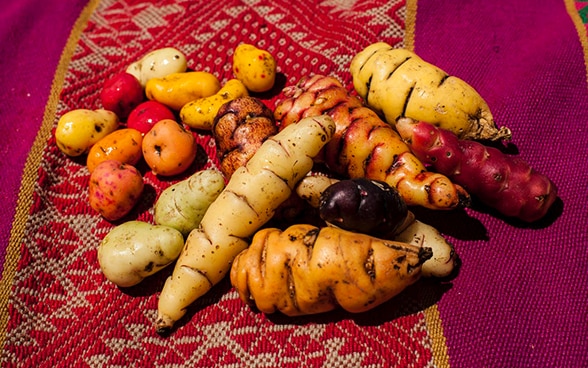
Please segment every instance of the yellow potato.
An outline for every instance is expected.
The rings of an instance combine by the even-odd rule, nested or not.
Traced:
[[[268,51],[260,49],[250,44],[240,44],[235,50],[233,57],[233,70],[234,76],[244,84],[249,91],[254,92],[265,92],[269,90],[274,86],[276,74],[276,62],[274,58]]]
[[[206,211],[198,228],[191,231],[172,274],[167,280],[159,296],[156,328],[159,333],[167,332],[185,313],[189,305],[221,281],[228,272],[235,256],[248,246],[250,237],[262,226],[270,220],[278,207],[289,198],[294,187],[313,167],[313,159],[331,138],[335,131],[335,123],[328,115],[304,118],[296,124],[290,125],[274,136],[265,141],[247,163],[236,170],[223,190]]]
[[[208,97],[215,94],[220,90],[221,86],[220,82],[216,76],[210,73],[202,71],[194,71],[190,72],[173,73],[161,78],[153,78],[148,81],[145,88],[145,92],[148,99],[157,101],[169,107],[174,110],[179,110],[187,103],[200,98]]]
[[[510,139],[511,131],[506,127],[497,127],[487,103],[473,87],[460,78],[450,75],[436,66],[425,61],[409,50],[395,48],[383,42],[376,42],[355,55],[350,64],[350,71],[352,75],[354,88],[370,108],[382,115],[389,124],[395,125],[397,120],[405,116],[416,121],[424,121],[453,132],[463,139],[474,139],[491,140]]]
[[[194,129],[211,130],[216,116],[221,106],[225,103],[233,100],[237,98],[248,96],[249,94],[247,89],[243,83],[237,79],[231,79],[215,94],[211,96],[198,99],[192,101],[183,106],[180,111],[180,119],[190,127]]]
[[[60,150],[69,156],[75,157],[87,153],[94,144],[118,128],[118,118],[116,114],[110,111],[102,109],[95,110],[83,109],[77,109],[65,113],[58,121],[55,133],[56,144]]]

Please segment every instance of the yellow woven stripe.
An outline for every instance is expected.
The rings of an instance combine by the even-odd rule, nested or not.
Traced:
[[[446,368],[450,367],[449,362],[449,357],[447,349],[446,339],[443,332],[443,328],[437,304],[434,304],[424,311],[427,330],[432,342],[432,349],[434,362],[434,366],[438,368]]]
[[[417,0],[407,0],[406,3],[405,33],[404,46],[407,50],[414,51],[415,35],[416,17],[417,11]]]
[[[575,26],[583,49],[584,57],[584,61],[586,68],[586,80],[588,84],[588,39],[587,35],[586,26],[583,22],[575,6],[576,0],[564,0],[567,11]]]
[[[86,26],[91,15],[97,7],[99,0],[90,0],[81,12],[72,29],[60,58],[53,80],[42,123],[26,160],[16,205],[15,216],[13,220],[0,287],[0,310],[7,311],[10,294],[20,255],[20,248],[24,234],[32,199],[34,186],[37,180],[37,171],[41,161],[46,142],[50,138],[60,94],[70,62],[82,31]],[[0,352],[4,349],[9,315],[6,311],[0,314]]]

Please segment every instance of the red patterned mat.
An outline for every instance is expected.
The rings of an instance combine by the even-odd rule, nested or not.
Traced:
[[[168,273],[164,272],[133,288],[122,290],[105,280],[97,264],[96,247],[113,225],[100,217],[89,207],[87,196],[89,174],[82,161],[65,157],[57,148],[51,136],[45,147],[33,194],[33,202],[21,247],[21,255],[14,277],[2,360],[21,366],[53,367],[58,366],[272,366],[289,367],[334,365],[343,366],[432,366],[436,334],[429,332],[427,318],[436,326],[436,301],[442,289],[436,291],[437,285],[408,291],[402,300],[390,302],[367,315],[354,316],[339,312],[326,315],[293,319],[256,313],[244,306],[226,281],[195,304],[174,334],[166,338],[156,335],[153,326],[157,305],[157,296]],[[263,97],[271,107],[282,86],[295,83],[301,76],[311,73],[330,73],[349,84],[350,78],[347,67],[351,58],[362,45],[381,39],[402,47],[406,5],[403,1],[329,2],[318,5],[301,3],[295,7],[283,1],[223,2],[164,1],[156,4],[145,1],[100,1],[81,35],[68,66],[56,112],[56,119],[65,112],[77,108],[99,108],[99,88],[104,80],[151,50],[168,46],[176,47],[187,55],[190,69],[211,71],[222,80],[231,78],[231,51],[241,42],[253,43],[268,50],[277,58],[283,78],[274,92]],[[147,188],[145,200],[130,217],[152,222],[152,206],[157,194],[172,182],[158,179],[147,171],[145,177]],[[194,170],[216,165],[215,146],[209,135],[197,134],[202,149]]]

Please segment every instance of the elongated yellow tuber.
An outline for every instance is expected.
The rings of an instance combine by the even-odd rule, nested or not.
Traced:
[[[374,179],[383,181],[396,188],[408,205],[416,205],[431,209],[446,210],[469,205],[470,199],[469,194],[461,187],[453,183],[443,175],[429,171],[410,151],[408,146],[391,126],[385,122],[372,110],[362,104],[360,98],[349,93],[339,80],[332,76],[316,75],[304,77],[295,85],[286,87],[283,91],[285,98],[279,102],[274,110],[274,116],[281,129],[305,117],[326,114],[332,117],[336,124],[336,132],[333,138],[325,147],[319,157],[333,173],[341,177]]]
[[[405,49],[397,49],[383,42],[378,42],[370,45],[354,56],[351,62],[350,71],[353,77],[353,85],[366,104],[384,117],[387,122],[394,126],[398,118],[407,117],[417,120],[422,120],[451,131],[463,139],[480,139],[489,140],[510,139],[511,131],[506,127],[497,127],[488,105],[479,93],[470,85],[460,78],[448,74],[436,66],[425,61],[413,52]]]
[[[266,228],[257,232],[250,247],[238,255],[231,269],[231,282],[238,292],[242,301],[255,306],[264,313],[272,313],[279,311],[288,316],[322,313],[340,307],[352,313],[365,312],[392,298],[419,279],[423,262],[432,256],[431,249],[398,242],[383,240],[367,235],[330,227],[321,228],[297,223],[282,231],[276,228]]]
[[[172,275],[167,279],[159,298],[156,326],[157,333],[166,333],[186,312],[187,307],[222,280],[229,271],[234,258],[249,245],[250,237],[272,217],[277,207],[290,196],[296,184],[312,169],[314,157],[331,138],[335,130],[335,124],[329,116],[316,116],[299,121],[265,141],[249,161],[234,172],[226,187],[208,209],[200,223],[200,227],[192,231],[188,237]]]

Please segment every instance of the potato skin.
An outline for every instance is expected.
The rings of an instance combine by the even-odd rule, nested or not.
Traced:
[[[355,178],[340,181],[329,186],[321,194],[319,206],[320,217],[327,222],[340,228],[381,237],[392,235],[404,221],[408,213],[408,207],[396,189],[385,182],[363,178]]]
[[[172,110],[165,105],[159,102],[151,100],[147,100],[138,105],[136,108],[132,110],[127,119],[127,127],[135,129],[141,132],[143,135],[148,133],[155,124],[160,121],[166,119],[175,120],[176,118]]]
[[[487,103],[473,87],[461,79],[450,75],[436,66],[425,61],[410,50],[394,48],[385,42],[376,42],[368,46],[353,57],[350,66],[354,88],[367,105],[385,118],[386,122],[394,126],[399,118],[405,117],[425,121],[453,132],[462,139],[490,140],[510,139],[511,131],[506,127],[498,128]]]
[[[182,107],[179,114],[182,121],[192,129],[211,130],[215,118],[221,106],[225,103],[237,98],[250,95],[243,83],[237,79],[229,79],[217,93],[211,96],[194,100],[188,103]]]
[[[121,287],[128,287],[136,285],[146,277],[159,271],[178,258],[183,246],[184,239],[180,232],[170,227],[155,225],[139,221],[127,221],[113,228],[102,241],[98,249],[98,261],[103,273],[108,280]]]
[[[410,145],[412,151],[425,163],[460,184],[487,206],[496,210],[503,215],[531,223],[539,220],[545,216],[558,197],[557,186],[546,176],[532,168],[527,162],[516,156],[507,155],[497,148],[485,145],[477,141],[461,139],[451,131],[437,127],[427,122],[399,119],[397,126],[399,132]]]
[[[225,180],[221,172],[215,169],[209,169],[196,172],[188,178],[174,184],[163,191],[158,198],[154,207],[154,219],[156,224],[171,227],[181,232],[184,237],[187,237],[190,232],[198,226],[210,204],[216,199],[225,186]]]
[[[293,316],[323,313],[339,307],[352,313],[365,312],[392,298],[419,279],[423,262],[430,258],[432,253],[430,248],[423,248],[409,244],[381,239],[332,227],[320,228],[305,224],[294,224],[283,231],[277,228],[265,228],[256,232],[249,247],[238,254],[231,267],[230,276],[231,283],[238,293],[241,300],[250,305],[255,305],[260,312],[267,313],[280,312],[288,316]]]
[[[233,57],[233,73],[236,78],[243,82],[243,83],[249,91],[258,93],[268,91],[274,86],[276,77],[276,62],[273,56],[267,51],[250,44],[239,44],[235,50]]]
[[[273,111],[257,98],[246,96],[228,102],[221,106],[213,124],[212,133],[217,145],[217,153],[220,163],[220,170],[228,180],[236,169],[244,165],[248,161],[267,138],[276,134],[278,129],[273,116]]]
[[[180,174],[187,170],[195,159],[198,145],[192,133],[182,125],[171,119],[165,119],[156,123],[147,134],[143,137],[142,148],[143,156],[146,162],[154,174],[164,176],[171,176]]]
[[[135,76],[125,72],[116,74],[104,82],[100,95],[101,102],[104,109],[114,112],[121,120],[126,119],[131,111],[145,99],[143,88]]]
[[[73,157],[80,156],[88,152],[91,147],[98,141],[118,128],[119,122],[118,118],[115,113],[102,109],[93,110],[85,109],[76,109],[65,113],[58,121],[55,133],[56,143],[59,149],[67,155]]]
[[[173,73],[185,72],[187,69],[187,60],[185,55],[178,49],[171,47],[167,47],[163,48],[157,49],[146,54],[137,61],[132,63],[127,67],[126,72],[135,76],[143,88],[145,88],[148,81],[153,78],[160,78]]]
[[[138,130],[130,128],[125,128],[114,131],[103,138],[91,147],[87,157],[87,168],[91,174],[97,165],[102,162],[108,160],[116,160],[122,163],[126,163],[131,165],[135,165],[142,159],[142,144],[143,136]]]
[[[98,212],[106,219],[110,221],[115,221],[120,219],[130,212],[139,200],[144,188],[144,182],[141,174],[134,166],[114,160],[106,160],[97,165],[90,177],[89,188],[89,201],[92,208]]]
[[[220,82],[216,76],[210,73],[202,71],[189,71],[191,72],[174,73],[167,75],[162,78],[153,78],[148,81],[145,88],[145,93],[148,99],[160,102],[174,110],[178,111],[187,103],[197,99],[211,96],[217,93],[221,87]]]

